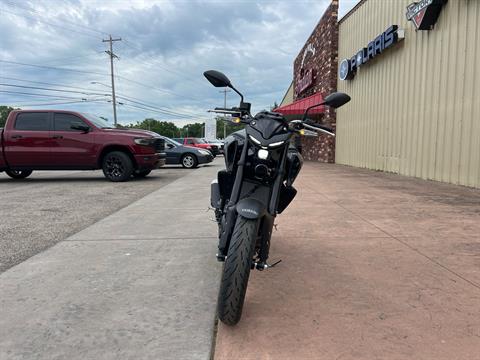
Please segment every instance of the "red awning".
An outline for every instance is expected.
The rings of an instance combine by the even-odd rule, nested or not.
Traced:
[[[288,105],[283,106],[275,109],[273,111],[280,113],[284,115],[302,115],[307,108],[313,105],[321,103],[323,100],[322,94],[318,93],[305,98],[298,100]],[[324,105],[317,107],[310,110],[309,114],[319,114],[324,112]]]

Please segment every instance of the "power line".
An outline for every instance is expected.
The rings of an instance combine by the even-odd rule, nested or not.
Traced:
[[[78,97],[71,97],[58,95],[42,94],[36,93],[22,92],[12,91],[0,90],[0,93],[12,94],[26,96],[32,96],[46,98],[66,99],[78,99]]]
[[[60,86],[73,89],[81,90],[83,91],[75,91],[63,89],[55,88],[40,87],[19,85],[13,84],[0,84],[5,86],[39,90],[48,91],[62,92],[75,93],[86,95],[96,95],[109,96],[109,94],[105,94],[94,92],[92,92],[92,89],[86,89],[62,84],[18,79],[19,78],[6,77],[0,76],[2,78],[19,81],[56,86]],[[158,106],[148,103],[141,99],[135,97],[119,94],[118,93],[118,97],[132,102],[135,102],[141,105],[153,108],[157,110],[166,112],[170,113],[174,115],[182,116],[194,118],[202,118],[198,114],[190,112],[182,111],[175,111],[168,108]]]
[[[82,100],[63,102],[46,103],[42,103],[28,104],[27,105],[23,104],[22,106],[26,107],[27,106],[43,106],[58,105],[71,104],[80,103],[97,102],[101,102],[105,100],[97,99],[93,99],[91,100]]]
[[[46,21],[45,20],[38,17],[31,16],[24,14],[20,14],[10,10],[2,9],[2,12],[6,12],[17,16],[22,17],[28,18],[54,27],[61,28],[61,29],[73,32],[86,36],[91,37],[96,39],[100,39],[98,36],[94,35],[84,32],[70,28],[66,27]]]
[[[27,15],[15,13],[19,16],[24,16],[42,22],[47,22],[41,18],[47,15],[45,12],[39,12],[38,10],[30,8],[20,6],[12,1],[4,0],[11,7],[23,10],[33,14],[41,15],[38,17],[32,17]],[[107,33],[89,26],[82,25],[68,20],[64,18],[60,19],[56,18],[57,22],[59,20],[62,22],[67,23],[80,28],[103,35],[107,34]],[[69,29],[56,24],[50,24],[53,26],[62,27],[60,28]],[[94,36],[91,34],[83,33],[89,36]],[[73,31],[78,32],[77,29]],[[8,11],[12,13],[14,12]]]
[[[68,68],[64,68],[51,66],[31,64],[4,60],[0,60],[0,62],[17,65],[24,66],[28,66],[32,67],[50,69],[55,70],[75,72],[77,73],[92,74],[104,76],[109,76],[109,73],[104,73],[89,71]],[[117,75],[116,78],[118,79],[122,79],[129,82],[151,89],[176,96],[178,97],[187,98],[197,101],[203,101],[203,99],[198,98],[194,98],[183,95],[167,90],[159,88],[121,76]]]
[[[28,66],[32,67],[49,69],[54,70],[68,71],[73,72],[87,74],[92,74],[97,75],[108,76],[109,74],[108,73],[104,73],[89,71],[74,69],[68,68],[64,68],[52,66],[42,65],[32,64],[19,62],[3,60],[0,60],[0,62],[16,65],[24,66]]]
[[[65,93],[63,92],[71,93],[75,93],[87,95],[94,95],[109,96],[109,94],[89,92],[78,91],[62,89],[50,88],[41,87],[37,87],[21,85],[12,84],[0,83],[0,86],[11,87],[22,88],[40,90],[56,92],[60,92]]]

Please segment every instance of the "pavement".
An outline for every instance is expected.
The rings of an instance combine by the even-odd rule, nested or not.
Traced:
[[[216,224],[209,220],[214,214],[208,211],[209,185],[217,170],[218,166],[205,166],[191,172],[179,171],[185,175],[78,233],[0,274],[0,359],[210,359],[215,325],[215,311],[220,269],[215,259],[216,245]]]
[[[221,266],[215,261],[216,243],[216,225],[210,221],[214,214],[206,211],[209,195],[209,183],[221,165],[221,159],[172,182],[61,242],[0,274],[0,359],[342,359],[477,359],[480,350],[480,191],[467,188],[331,164],[306,163],[296,183],[299,193],[292,205],[277,218],[278,228],[272,239],[271,260],[283,259],[282,263],[267,272],[252,272],[241,322],[234,328],[215,323],[215,309]]]
[[[272,234],[271,260],[283,259],[276,268],[264,272],[254,272],[250,278],[242,320],[234,329],[219,323],[214,359],[446,359],[480,359],[480,190],[331,164],[306,163],[296,184],[299,193],[293,204],[277,218],[278,230]]]
[[[133,179],[129,182],[119,183],[113,183],[106,180],[101,171],[34,171],[30,177],[21,181],[11,179],[4,173],[0,173],[0,273],[76,233],[165,185],[187,174],[193,170],[169,167],[164,167],[154,171],[146,179]]]

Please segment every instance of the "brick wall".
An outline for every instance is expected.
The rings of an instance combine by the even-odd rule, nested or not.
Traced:
[[[332,92],[336,91],[337,77],[338,51],[338,0],[332,0],[330,4],[294,62],[294,86],[299,83],[303,76],[309,71],[313,71],[313,82],[306,90],[294,94],[294,99],[296,100],[307,97],[319,92],[324,96]],[[334,162],[335,156],[335,140],[327,135],[320,135],[316,138],[302,137],[304,159],[325,162]],[[314,120],[331,126],[335,128],[336,121],[335,110],[326,107],[324,114],[320,115],[312,116]],[[315,49],[313,54],[312,47]]]

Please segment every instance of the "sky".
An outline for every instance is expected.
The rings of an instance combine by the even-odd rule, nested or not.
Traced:
[[[235,0],[115,0],[56,0],[42,1],[0,0],[0,105],[8,105],[28,109],[68,109],[91,113],[112,120],[110,64],[107,42],[102,41],[110,35],[121,40],[113,43],[113,53],[119,57],[114,60],[118,123],[127,124],[149,118],[175,122],[179,127],[187,123],[202,122],[214,116],[206,111],[224,103],[222,89],[212,87],[202,75],[204,70],[215,69],[224,72],[252,105],[252,112],[268,109],[276,102],[280,102],[292,79],[293,62],[331,0]],[[340,0],[339,17],[343,17],[359,0]],[[227,106],[238,105],[239,97],[230,91],[227,95]]]

